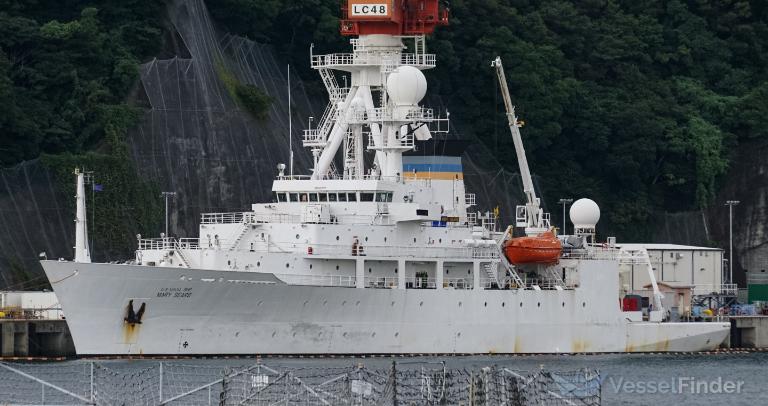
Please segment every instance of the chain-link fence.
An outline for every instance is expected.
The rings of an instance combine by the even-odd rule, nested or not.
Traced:
[[[77,362],[58,364],[20,364],[0,363],[0,404],[180,405],[500,405],[599,405],[601,401],[601,385],[599,371],[586,369],[566,372],[540,370],[526,372],[491,366],[477,369],[447,368],[444,363],[394,362],[387,369],[370,369],[361,364],[344,367],[273,367],[260,362],[243,366],[230,366],[165,362],[143,362],[138,365],[103,362]]]

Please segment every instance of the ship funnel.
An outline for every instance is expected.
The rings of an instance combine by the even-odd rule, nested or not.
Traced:
[[[86,216],[85,187],[85,174],[78,169],[75,169],[75,174],[77,178],[76,205],[76,215],[75,224],[76,222],[75,253],[74,262],[85,263],[90,263],[91,259],[88,241],[87,223]]]

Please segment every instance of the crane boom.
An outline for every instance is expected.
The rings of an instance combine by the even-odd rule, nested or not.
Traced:
[[[520,131],[520,126],[515,113],[515,108],[512,102],[505,75],[501,59],[502,58],[498,57],[491,63],[496,71],[506,110],[510,131],[512,136],[523,185],[523,190],[526,197],[525,213],[524,218],[520,214],[520,208],[518,208],[518,226],[524,226],[526,229],[526,234],[535,234],[545,231],[550,227],[540,207],[540,201],[536,195],[525,152]]]

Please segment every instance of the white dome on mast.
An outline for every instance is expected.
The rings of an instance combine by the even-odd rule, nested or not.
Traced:
[[[569,213],[571,221],[573,224],[575,229],[589,229],[594,230],[600,218],[600,210],[598,205],[593,200],[586,198],[582,198],[573,203],[570,209]]]
[[[400,66],[393,71],[387,78],[387,92],[390,98],[395,105],[405,105],[416,106],[424,97],[427,90],[427,82],[423,73],[418,69],[412,66]]]

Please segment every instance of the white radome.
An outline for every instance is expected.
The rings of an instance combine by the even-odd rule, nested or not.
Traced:
[[[592,200],[585,197],[574,202],[570,208],[569,212],[571,221],[575,228],[595,228],[600,218],[600,207]]]
[[[425,96],[427,89],[427,82],[423,73],[418,69],[412,66],[401,66],[394,70],[387,78],[387,93],[395,105],[417,105]]]

